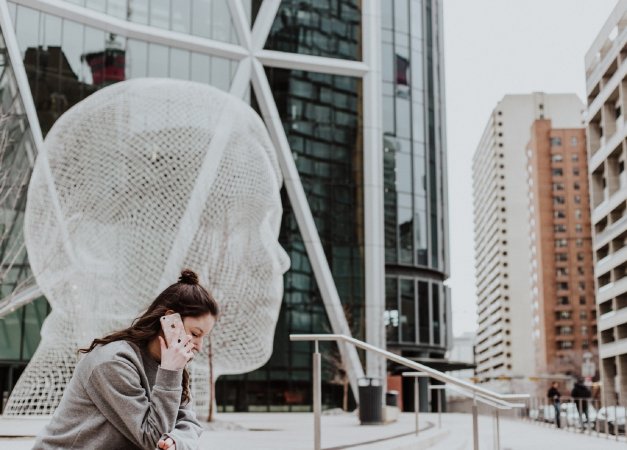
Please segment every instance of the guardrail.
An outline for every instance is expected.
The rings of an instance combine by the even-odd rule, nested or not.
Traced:
[[[599,436],[603,435],[610,439],[627,441],[627,429],[626,425],[627,413],[627,407],[619,402],[610,403],[601,399],[583,398],[575,398],[562,396],[557,404],[547,397],[533,397],[529,399],[529,405],[524,417],[531,422],[538,423],[561,428],[567,431]]]
[[[474,399],[473,406],[473,450],[479,450],[477,402],[490,401],[497,404],[514,408],[525,407],[525,404],[510,403],[509,400],[525,400],[531,396],[524,394],[500,394],[449,375],[432,368],[379,348],[345,335],[325,334],[304,334],[300,335],[290,335],[290,341],[314,341],[313,366],[313,401],[314,423],[314,450],[321,450],[321,356],[319,350],[319,341],[328,341],[343,342],[353,345],[358,348],[375,353],[399,364],[431,377],[444,383],[452,385],[463,391],[470,393]],[[419,405],[416,401],[416,410]]]

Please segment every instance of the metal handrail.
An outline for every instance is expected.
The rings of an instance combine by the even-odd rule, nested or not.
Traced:
[[[290,334],[290,341],[314,341],[313,366],[313,401],[314,423],[314,450],[321,450],[321,356],[319,352],[319,341],[342,341],[364,350],[373,352],[399,364],[420,372],[424,372],[433,378],[471,392],[475,401],[473,405],[473,450],[478,450],[479,446],[478,435],[478,418],[476,401],[481,399],[508,403],[507,400],[520,399],[529,399],[529,394],[500,394],[456,378],[424,365],[385,350],[376,347],[351,337],[335,334]],[[525,407],[526,405],[512,403],[513,407]]]
[[[500,394],[451,376],[437,370],[385,350],[380,349],[357,339],[343,335],[331,334],[303,334],[297,335],[293,334],[289,336],[291,341],[343,341],[354,345],[359,348],[376,353],[390,360],[420,372],[424,372],[430,375],[431,377],[443,382],[453,384],[488,398],[504,401],[516,399],[527,399],[531,396],[527,394]]]
[[[479,402],[492,407],[503,410],[510,410],[516,408],[524,408],[528,405],[521,403],[515,403],[499,402],[488,399],[482,396],[475,396],[461,389],[454,387],[445,385],[445,388],[452,390],[468,398],[475,399]]]

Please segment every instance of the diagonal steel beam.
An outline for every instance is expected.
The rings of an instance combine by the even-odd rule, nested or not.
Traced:
[[[241,0],[229,0],[228,4],[233,22],[240,45],[247,49],[251,49],[251,29],[244,10]]]
[[[284,179],[284,183],[303,239],[331,326],[335,333],[352,336],[332,275],[331,271],[320,240],[306,195],[302,185],[273,95],[262,64],[257,60],[253,60],[252,77],[252,83],[266,125],[277,149],[278,158]],[[353,346],[349,346],[342,342],[338,344],[342,358],[345,363],[354,397],[359,399],[357,380],[364,377],[363,369],[356,350]]]
[[[257,51],[263,49],[266,42],[281,2],[280,0],[264,0],[261,5],[256,18],[252,31],[252,42],[251,51]]]
[[[246,95],[249,90],[251,77],[251,58],[247,57],[239,62],[234,76],[232,80],[229,92],[233,95],[237,97],[246,100]]]

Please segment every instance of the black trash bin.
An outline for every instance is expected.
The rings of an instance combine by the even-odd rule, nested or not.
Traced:
[[[383,387],[378,378],[364,378],[359,381],[359,416],[361,425],[375,424],[379,424],[383,423],[383,407],[382,403],[383,395]]]
[[[389,406],[398,407],[398,404],[399,392],[395,390],[391,390],[386,392],[386,406]]]

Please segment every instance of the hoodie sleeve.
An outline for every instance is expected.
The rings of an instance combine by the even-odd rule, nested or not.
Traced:
[[[114,359],[95,366],[85,386],[87,393],[96,406],[111,424],[121,433],[137,446],[143,449],[155,449],[159,438],[169,430],[174,429],[178,419],[181,394],[182,371],[170,371],[159,367],[154,385],[151,392],[151,399],[147,397],[145,389],[141,386],[139,374],[136,367],[129,361],[122,359]]]
[[[181,406],[178,413],[174,429],[165,434],[174,440],[177,450],[194,450],[198,449],[199,439],[203,431],[203,428],[196,418],[196,415],[191,406],[193,402],[190,400],[185,406]]]

